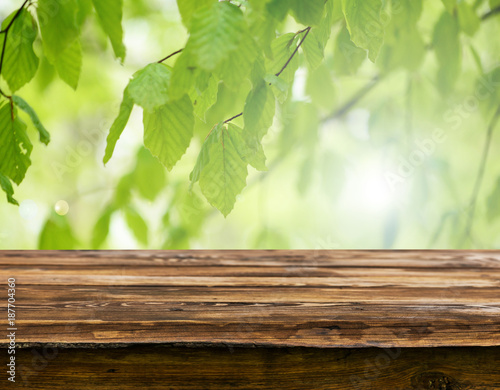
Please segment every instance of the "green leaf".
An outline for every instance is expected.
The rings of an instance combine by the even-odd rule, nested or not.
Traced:
[[[285,18],[286,17],[292,2],[289,0],[270,0],[266,6],[266,8],[270,15],[275,19],[280,22],[282,22]]]
[[[144,144],[151,152],[153,156],[157,157],[164,166],[170,171],[177,162],[184,154],[193,136],[194,122],[193,106],[189,98],[186,94],[184,97],[178,100],[170,102],[159,107],[152,111],[144,111]]]
[[[197,90],[193,90],[190,95],[192,101],[194,106],[194,113],[204,122],[207,110],[214,105],[217,101],[219,86],[219,82],[218,78],[213,75],[209,79],[207,87],[202,91]]]
[[[75,237],[66,217],[55,214],[57,213],[53,213],[46,222],[41,231],[39,238],[38,248],[41,250],[72,250],[77,248],[78,243]]]
[[[324,15],[318,27],[314,29],[315,34],[322,47],[325,48],[330,38],[333,24],[338,20],[343,17],[340,1],[334,0],[327,0],[325,4],[325,8]]]
[[[130,203],[131,199],[131,191],[134,185],[134,177],[133,173],[129,173],[122,177],[119,181],[116,187],[114,196],[113,201],[113,205],[117,208],[121,208],[125,207]]]
[[[243,189],[246,185],[247,169],[247,163],[241,158],[235,145],[243,142],[236,139],[240,136],[235,132],[221,126],[216,129],[217,133],[213,135],[218,140],[210,145],[208,162],[201,172],[200,181],[200,187],[202,192],[212,206],[216,208],[226,217],[232,210],[236,201],[236,197]]]
[[[302,34],[297,35],[293,33],[288,33],[280,36],[272,42],[272,50],[273,58],[266,60],[266,68],[268,73],[277,74],[281,71],[289,59],[292,58],[285,69],[284,69],[280,75],[285,81],[291,85],[293,82],[294,77],[299,65],[298,55],[292,56],[297,46],[297,41],[298,37],[302,37]]]
[[[185,93],[190,93],[200,72],[200,70],[196,64],[196,60],[188,44],[178,58],[174,65],[170,79],[169,94],[171,99],[180,99]]]
[[[290,3],[291,13],[297,22],[307,26],[314,26],[319,24],[322,18],[325,2],[325,0],[291,0]]]
[[[13,96],[12,98],[17,107],[27,113],[31,120],[34,126],[39,133],[40,141],[46,145],[48,145],[50,141],[50,135],[41,122],[38,117],[36,113],[32,108],[25,100],[18,96]]]
[[[498,177],[492,192],[487,200],[487,218],[489,223],[493,222],[496,219],[500,216],[500,177]]]
[[[2,75],[8,84],[12,94],[34,78],[40,61],[33,51],[33,45],[38,33],[36,23],[30,13],[26,9],[22,9],[19,15],[10,28],[4,54],[3,61]],[[14,14],[11,14],[2,24],[2,28],[6,28],[8,23],[12,20]],[[0,35],[0,50],[3,49],[5,34]]]
[[[235,135],[232,138],[234,145],[243,161],[244,161],[251,165],[256,169],[260,171],[267,171],[266,162],[266,157],[260,141],[250,133],[231,123],[227,125],[230,133]]]
[[[267,132],[273,122],[275,111],[275,98],[271,88],[263,79],[249,94],[246,101],[243,112],[243,116],[245,127],[245,131],[255,135],[260,140]]]
[[[54,63],[54,65],[58,73],[62,80],[66,82],[69,86],[75,90],[77,89],[79,79],[82,66],[82,50],[81,45],[79,39],[76,39],[73,43],[64,50],[57,58]]]
[[[213,144],[218,142],[217,138],[217,134],[219,134],[223,125],[222,121],[214,127],[206,138],[202,146],[199,154],[194,168],[190,175],[191,186],[195,183],[200,180],[201,173],[205,167],[209,163],[210,156],[209,152],[212,145]]]
[[[354,45],[350,38],[350,34],[346,27],[344,27],[340,30],[335,43],[333,68],[338,75],[354,75],[365,60],[366,58],[366,51]]]
[[[200,9],[193,15],[190,32],[191,33],[188,44],[190,46],[198,65],[203,69],[210,71],[215,69],[220,63],[228,57],[231,52],[237,49],[242,37],[244,29],[244,23],[243,14],[239,7],[228,2],[215,2],[211,7]]]
[[[191,24],[191,20],[194,14],[198,9],[210,6],[218,0],[177,0],[178,9],[181,15],[183,24],[189,29]]]
[[[102,27],[108,36],[111,42],[115,55],[123,61],[125,57],[126,51],[123,42],[122,16],[123,0],[93,0],[94,7],[96,11]]]
[[[472,36],[479,30],[480,24],[480,20],[476,13],[470,5],[464,1],[460,1],[457,6],[457,14],[459,23],[461,30],[465,32],[467,35]]]
[[[108,205],[104,210],[104,211],[99,218],[94,227],[92,234],[91,245],[93,249],[100,249],[107,237],[109,233],[110,224],[113,213],[117,210],[112,206]]]
[[[448,12],[452,15],[457,4],[457,0],[442,0],[443,4]]]
[[[123,95],[123,99],[120,106],[119,113],[117,117],[114,121],[110,129],[109,134],[107,138],[107,143],[104,157],[102,162],[105,164],[109,161],[113,154],[116,144],[122,133],[128,121],[134,105],[134,103],[128,92],[128,88],[126,88]]]
[[[79,28],[77,18],[78,4],[76,0],[38,0],[37,12],[43,44],[45,54],[51,63],[54,63],[55,59],[64,52],[65,49],[72,44],[79,34]]]
[[[128,92],[134,103],[150,111],[167,103],[169,100],[168,90],[172,71],[170,67],[161,63],[152,63],[135,73],[127,88]]]
[[[255,42],[249,33],[245,33],[242,38],[238,47],[227,59],[221,63],[216,71],[222,81],[227,85],[233,88],[239,88],[244,80],[248,77],[256,60],[260,55],[260,53]]]
[[[346,22],[352,42],[359,47],[368,50],[368,56],[371,61],[375,62],[384,40],[384,28],[380,18],[382,7],[382,0],[342,0],[342,7]]]
[[[150,201],[154,201],[159,194],[164,188],[166,184],[165,171],[163,167],[156,158],[152,156],[148,149],[141,147],[137,155],[137,161],[136,166],[133,172],[134,182],[134,186],[142,197]]]
[[[443,94],[447,94],[451,92],[456,81],[460,73],[461,63],[461,47],[459,39],[459,28],[456,19],[447,12],[444,12],[435,27],[433,35],[433,46],[439,64],[438,77],[438,88]]]
[[[315,30],[311,30],[307,37],[303,42],[302,46],[301,46],[310,69],[315,70],[322,62],[324,58],[324,48],[318,39]]]
[[[88,17],[92,12],[93,11],[92,6],[92,0],[77,0],[78,4],[77,21],[77,25],[81,27],[84,24]]]
[[[490,9],[492,10],[500,6],[500,0],[489,0]]]
[[[265,81],[271,86],[275,96],[282,105],[287,99],[289,91],[291,86],[284,80],[280,77],[270,74],[265,76]]]
[[[146,246],[148,243],[148,226],[144,220],[136,210],[131,207],[127,207],[125,210],[125,218],[128,226],[139,243]]]
[[[264,12],[249,12],[244,14],[248,24],[249,33],[255,41],[257,45],[265,55],[272,56],[271,51],[271,42],[276,38],[276,30],[278,21],[268,13]],[[270,2],[267,6],[271,4]],[[287,10],[285,10],[286,15]]]
[[[407,25],[397,30],[397,39],[390,45],[388,41],[382,48],[377,63],[381,69],[382,72],[388,72],[400,66],[404,67],[410,71],[414,71],[418,69],[422,63],[426,52],[425,44],[415,26]]]
[[[14,191],[11,183],[8,177],[4,176],[5,175],[0,174],[0,186],[5,193],[6,193],[7,201],[12,204],[16,205],[20,205],[19,204],[13,197]]]
[[[12,119],[11,112],[11,108],[9,104],[4,104],[0,109],[0,156],[2,156],[0,160],[0,173],[10,178],[15,183],[19,185],[24,178],[27,170],[31,163],[30,157],[32,149],[32,145],[26,132],[26,125],[17,117],[17,113],[14,112],[14,119]]]

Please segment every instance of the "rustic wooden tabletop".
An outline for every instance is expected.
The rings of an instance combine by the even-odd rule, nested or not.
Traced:
[[[118,252],[7,252],[0,252],[1,280],[15,277],[18,307],[17,324],[21,330],[18,343],[176,343],[330,347],[500,346],[500,252],[408,251],[201,251],[179,252],[142,251]]]
[[[0,278],[6,286],[8,278],[15,278],[18,359],[22,362],[20,389],[131,389],[147,382],[150,389],[271,389],[284,388],[307,389],[500,389],[500,251],[94,251],[56,252],[26,251],[2,251],[0,255]],[[1,332],[0,345],[7,348],[7,332]],[[6,319],[6,300],[0,305]],[[43,362],[40,369],[34,362]]]

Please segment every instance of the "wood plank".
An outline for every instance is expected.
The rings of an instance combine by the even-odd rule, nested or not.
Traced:
[[[124,348],[90,349],[32,348],[18,351],[18,376],[15,386],[8,387],[23,389],[122,390],[146,388],[151,390],[250,389],[304,389],[308,390],[385,389],[421,390],[428,389],[500,389],[500,348],[428,348],[392,349],[369,348],[355,349],[265,348],[187,348],[144,345]]]
[[[16,277],[18,341],[28,346],[38,343],[50,343],[60,346],[71,344],[133,343],[243,345],[345,348],[369,347],[478,346],[500,346],[500,251],[106,251],[45,252],[0,251],[0,280]],[[6,303],[5,299],[0,308],[5,317]],[[5,346],[8,340],[2,335],[0,344]]]

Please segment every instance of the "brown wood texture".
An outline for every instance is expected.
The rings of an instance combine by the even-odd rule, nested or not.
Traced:
[[[170,347],[154,345],[136,345],[125,348],[99,349],[34,348],[18,350],[18,360],[16,384],[4,384],[5,388],[65,390],[109,390],[148,389],[152,390],[253,389],[355,390],[362,389],[387,390],[433,390],[500,389],[500,347],[487,347],[384,349],[380,348],[342,349],[286,348],[202,348]]]
[[[0,255],[0,279],[5,286],[9,277],[16,278],[17,342],[27,346],[44,343],[60,346],[75,344],[124,344],[147,343],[194,345],[219,345],[326,347],[347,348],[374,347],[500,346],[500,252],[496,251],[118,251],[81,252],[2,251]],[[6,318],[6,297],[1,302],[2,316]],[[7,340],[3,332],[0,342],[5,347]]]

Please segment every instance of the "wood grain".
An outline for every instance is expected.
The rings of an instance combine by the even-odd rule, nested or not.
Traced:
[[[154,345],[137,345],[124,348],[93,349],[55,348],[32,348],[18,351],[18,373],[16,384],[9,384],[8,388],[64,390],[123,390],[147,388],[151,390],[254,389],[354,390],[365,389],[390,390],[431,390],[500,389],[500,349],[495,347],[382,349],[378,348],[346,349],[280,348],[201,348],[169,347]]]
[[[26,346],[44,342],[52,345],[133,344],[142,343],[196,345],[227,345],[341,348],[379,347],[500,346],[500,251],[98,251],[52,252],[1,251],[0,256],[0,279],[5,285],[8,277],[16,278],[18,342]],[[6,317],[6,298],[1,303],[2,316]],[[5,347],[7,340],[2,334],[0,342]]]

